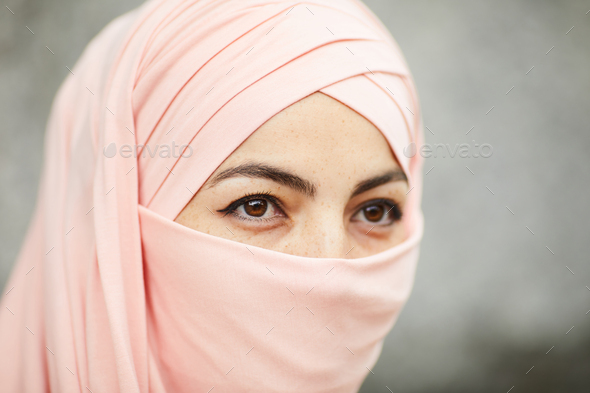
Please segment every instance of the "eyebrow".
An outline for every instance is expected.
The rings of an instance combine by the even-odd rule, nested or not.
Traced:
[[[382,175],[371,178],[363,181],[358,184],[354,189],[352,193],[351,198],[384,184],[391,182],[400,181],[407,181],[407,177],[403,171],[397,169],[388,172]]]
[[[214,186],[224,180],[234,177],[241,176],[251,178],[260,178],[267,179],[291,188],[305,195],[313,198],[316,193],[316,187],[313,183],[287,171],[270,165],[257,163],[246,163],[235,167],[227,169],[221,172],[212,179],[209,188]]]
[[[295,190],[309,197],[314,197],[318,188],[310,181],[304,179],[286,170],[266,164],[258,163],[245,163],[232,168],[227,169],[221,172],[212,178],[209,183],[208,188],[214,187],[221,182],[227,179],[237,177],[258,178],[267,179],[286,186]],[[351,198],[384,184],[396,181],[407,181],[407,177],[403,171],[398,169],[389,171],[382,175],[376,176],[363,181],[357,184],[352,193]]]

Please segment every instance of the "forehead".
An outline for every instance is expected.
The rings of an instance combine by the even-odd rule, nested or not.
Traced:
[[[260,127],[219,167],[218,171],[246,162],[259,161],[295,170],[299,174],[317,178],[334,175],[351,177],[360,176],[367,172],[377,172],[399,168],[389,145],[381,133],[373,124],[353,110],[333,98],[318,92],[311,95],[279,112]]]

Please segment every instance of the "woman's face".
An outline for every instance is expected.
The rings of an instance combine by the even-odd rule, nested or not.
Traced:
[[[406,177],[397,163],[387,142],[378,129],[367,120],[343,104],[321,93],[315,93],[283,110],[265,123],[223,162],[174,221],[190,228],[216,236],[280,252],[301,256],[331,258],[358,258],[378,253],[392,247],[405,239],[405,231],[401,221],[408,188]]]

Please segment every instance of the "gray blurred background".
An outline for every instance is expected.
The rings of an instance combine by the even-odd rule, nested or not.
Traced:
[[[425,160],[424,207],[426,229],[414,292],[386,343],[380,360],[365,382],[361,392],[508,392],[590,392],[590,305],[589,227],[590,157],[590,1],[515,0],[483,1],[365,0],[389,28],[405,53],[417,84],[424,115],[426,142],[436,144],[491,144],[494,152],[490,158],[455,158],[439,155]],[[40,174],[44,128],[54,94],[90,39],[113,18],[141,4],[140,0],[73,1],[5,0],[0,13],[0,283],[3,287],[31,218]]]

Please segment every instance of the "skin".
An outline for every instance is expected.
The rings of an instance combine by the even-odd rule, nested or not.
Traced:
[[[288,107],[270,119],[256,131],[220,165],[178,216],[175,221],[190,228],[212,235],[272,250],[299,256],[331,258],[356,258],[369,256],[393,247],[403,241],[406,234],[399,215],[403,213],[408,184],[385,138],[375,126],[359,114],[332,98],[317,92]],[[226,209],[235,201],[249,194],[266,194],[270,195],[254,196],[231,212]],[[275,169],[288,173],[290,177],[274,173]],[[297,179],[301,180],[293,184],[288,181]]]

